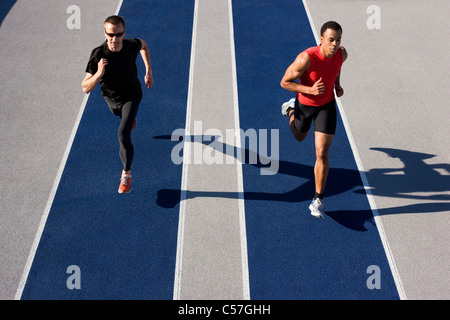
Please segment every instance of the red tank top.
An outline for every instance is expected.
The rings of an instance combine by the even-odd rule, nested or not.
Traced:
[[[296,94],[298,99],[303,105],[316,106],[322,106],[334,99],[334,84],[343,63],[342,50],[338,50],[333,56],[327,58],[322,55],[320,51],[320,45],[305,50],[308,54],[310,58],[310,65],[307,71],[304,72],[300,78],[300,84],[311,87],[317,81],[322,77],[322,81],[325,86],[325,92],[318,96],[300,93]]]

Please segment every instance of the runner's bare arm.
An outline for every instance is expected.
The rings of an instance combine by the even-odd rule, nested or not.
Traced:
[[[311,87],[299,84],[297,81],[302,75],[308,69],[310,65],[310,60],[309,56],[306,52],[302,52],[302,53],[298,55],[294,62],[288,67],[281,81],[280,85],[285,89],[293,92],[306,94],[319,95],[323,93],[325,89],[324,85],[321,78]]]
[[[139,39],[141,41],[142,45],[140,52],[146,68],[145,83],[147,88],[151,88],[154,82],[152,73],[151,62],[150,54],[148,45],[147,44],[145,40]]]
[[[105,67],[108,63],[106,59],[105,60],[104,58],[99,61],[98,65],[98,69],[96,73],[94,74],[86,73],[86,75],[82,82],[82,87],[83,91],[87,94],[94,90],[95,87],[105,73]]]
[[[335,80],[335,87],[336,95],[337,97],[341,97],[344,93],[344,91],[340,84],[340,80],[341,70],[340,70],[338,75]],[[347,59],[348,55],[346,50],[344,47],[340,47],[340,49],[342,52],[343,58],[343,62]]]

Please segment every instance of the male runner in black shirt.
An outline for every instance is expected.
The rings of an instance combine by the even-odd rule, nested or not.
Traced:
[[[89,93],[100,83],[103,95],[112,113],[121,118],[118,133],[118,137],[120,145],[120,156],[123,166],[121,180],[118,191],[120,193],[128,193],[131,188],[131,166],[134,153],[134,149],[131,140],[131,131],[136,123],[136,116],[142,97],[142,91],[140,82],[137,77],[136,57],[140,51],[146,69],[145,82],[147,89],[152,87],[153,81],[149,49],[147,43],[141,39],[124,39],[125,29],[125,22],[121,16],[109,16],[104,23],[104,29],[106,40],[103,44],[92,51],[86,70],[86,75],[82,83],[83,92]]]

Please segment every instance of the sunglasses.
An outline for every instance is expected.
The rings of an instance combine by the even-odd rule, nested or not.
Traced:
[[[125,31],[117,33],[107,33],[105,30],[106,35],[110,37],[111,38],[118,37],[122,37],[124,35]]]

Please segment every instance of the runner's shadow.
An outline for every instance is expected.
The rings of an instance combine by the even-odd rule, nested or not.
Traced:
[[[365,227],[366,223],[375,224],[373,217],[372,210],[338,210],[336,211],[326,211],[325,215],[331,218],[340,224],[350,229],[357,231],[368,231]],[[428,213],[445,212],[450,211],[450,203],[440,202],[429,202],[425,203],[415,204],[390,208],[378,209],[377,211],[380,216],[397,214],[420,213]]]
[[[383,152],[388,156],[392,158],[397,158],[405,165],[401,168],[378,168],[369,170],[366,175],[372,188],[371,193],[378,196],[389,197],[422,200],[429,200],[450,201],[450,164],[436,164],[428,165],[424,160],[435,157],[435,155],[398,149],[386,148],[370,148],[373,150]],[[439,171],[443,172],[442,175]]]
[[[298,163],[270,158],[263,156],[247,148],[239,148],[214,140],[218,137],[210,136],[204,136],[200,137],[190,136],[188,141],[214,142],[214,146],[219,150],[232,157],[242,159],[243,165],[250,165],[261,170],[266,170],[266,173],[271,170],[278,170],[274,173],[298,177],[306,181],[288,192],[260,192],[246,191],[242,194],[235,192],[225,192],[195,191],[185,190],[185,198],[190,199],[198,197],[212,197],[238,199],[242,197],[246,200],[271,201],[293,203],[306,201],[311,199],[311,190],[314,190],[314,178],[313,167]],[[340,168],[331,168],[330,173],[339,183],[339,187],[330,186],[327,190],[327,195],[331,196],[351,190],[362,185],[359,173],[355,170]],[[166,208],[173,208],[179,203],[181,195],[181,190],[167,189],[158,190],[157,203],[160,206]],[[164,135],[153,137],[156,139],[166,139],[170,140],[172,136]],[[278,166],[272,166],[273,161],[278,161]]]
[[[399,159],[403,164],[403,168],[378,168],[372,169],[365,173],[371,189],[371,193],[375,196],[398,198],[417,200],[424,200],[427,202],[416,203],[403,206],[379,209],[377,211],[380,216],[385,215],[417,213],[427,213],[446,212],[450,211],[450,193],[450,164],[436,164],[428,165],[424,160],[435,157],[435,155],[398,149],[386,148],[370,148],[373,150],[383,152],[390,157]],[[361,216],[367,216],[370,212],[354,211],[344,211],[326,212],[327,215],[343,225],[354,224],[353,218],[361,220]],[[354,193],[365,193],[364,189],[357,189]],[[357,221],[355,225],[360,225]]]
[[[424,200],[430,200],[425,203],[414,204],[377,210],[379,215],[441,212],[450,211],[450,197],[448,193],[450,189],[450,164],[427,165],[423,160],[435,157],[433,155],[396,149],[382,148],[371,148],[374,150],[383,152],[392,157],[399,158],[404,164],[404,168],[380,169],[372,169],[366,173],[371,188],[371,193],[376,196],[391,197]],[[307,181],[287,192],[260,192],[246,191],[242,194],[235,192],[185,191],[184,198],[189,199],[200,197],[213,197],[252,200],[287,202],[293,203],[307,201],[314,187],[313,167],[288,161],[278,160],[279,164],[277,173],[301,178]],[[365,194],[359,171],[341,168],[330,168],[329,179],[340,183],[328,183],[327,188],[327,197],[350,191],[359,194]],[[324,212],[326,215],[347,228],[357,231],[366,231],[365,223],[374,224],[372,210],[340,210]],[[269,161],[247,148],[238,150],[234,147],[215,141],[215,146],[235,158],[240,151],[244,164],[267,169]],[[172,208],[179,204],[181,197],[181,190],[167,189],[159,189],[157,193],[157,205],[166,208]],[[215,137],[210,136],[198,137],[198,141],[214,141]],[[171,139],[171,135],[153,137],[157,139]],[[254,163],[250,163],[248,159],[259,159]],[[442,174],[435,170],[440,169],[448,174]],[[191,141],[195,141],[195,136],[190,136]]]

